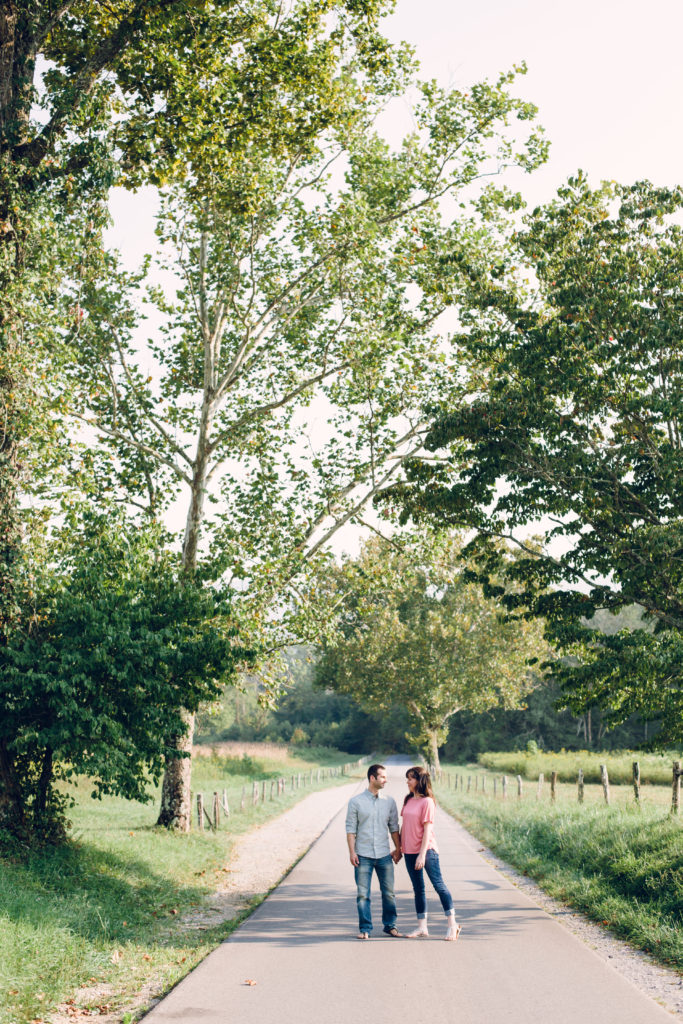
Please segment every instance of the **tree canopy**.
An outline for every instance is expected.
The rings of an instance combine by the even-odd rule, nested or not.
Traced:
[[[679,741],[683,735],[683,681],[680,670],[683,606],[681,543],[681,367],[683,251],[679,215],[683,202],[681,190],[656,188],[647,183],[591,189],[581,175],[560,190],[556,201],[532,212],[508,249],[487,265],[458,257],[468,288],[461,341],[470,354],[473,386],[468,401],[440,407],[425,445],[440,456],[435,464],[413,462],[400,495],[407,516],[475,528],[479,533],[471,549],[489,553],[489,568],[495,571],[500,559],[489,538],[515,535],[541,520],[548,528],[545,549],[513,563],[511,571],[522,591],[507,598],[507,604],[545,617],[550,637],[580,659],[557,667],[575,710],[601,705],[614,723],[636,712],[663,720],[658,742]],[[645,610],[653,629],[624,630],[599,638],[587,623],[598,609],[614,610],[635,603]]]
[[[398,704],[408,710],[416,730],[406,738],[425,752],[433,764],[439,764],[438,746],[445,741],[449,719],[462,710],[477,712],[498,706],[516,708],[536,683],[530,666],[548,654],[540,622],[508,619],[499,601],[485,595],[481,586],[468,580],[462,557],[462,539],[454,534],[434,536],[427,533],[399,547],[380,538],[369,540],[358,559],[346,561],[330,578],[339,609],[337,635],[328,640],[317,673],[317,684],[350,694],[363,707],[385,713]]]

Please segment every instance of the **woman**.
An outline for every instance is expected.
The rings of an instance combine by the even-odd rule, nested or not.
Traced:
[[[438,849],[434,838],[433,827],[435,803],[429,772],[419,767],[412,767],[405,773],[409,791],[404,801],[402,812],[401,848],[413,887],[418,926],[408,937],[417,938],[428,936],[424,872],[426,872],[439,897],[447,919],[446,941],[456,941],[462,928],[456,923],[452,897],[441,876]]]

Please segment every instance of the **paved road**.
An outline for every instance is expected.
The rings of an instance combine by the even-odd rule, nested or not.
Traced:
[[[671,1024],[673,1017],[619,975],[483,860],[471,838],[445,812],[437,811],[436,825],[443,875],[452,890],[463,931],[457,944],[441,941],[445,925],[433,890],[429,896],[431,940],[399,940],[381,937],[378,893],[373,885],[374,938],[364,943],[356,940],[355,888],[344,837],[344,814],[339,812],[308,853],[252,916],[144,1018],[148,1024],[345,1024],[358,1020],[366,1024],[655,1024]],[[412,895],[405,867],[401,863],[395,872],[400,926],[407,931],[415,925]],[[405,791],[402,767],[391,765],[388,791],[401,803]]]

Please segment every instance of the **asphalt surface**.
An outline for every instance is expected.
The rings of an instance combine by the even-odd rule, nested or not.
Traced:
[[[249,919],[145,1017],[146,1024],[340,1024],[357,1021],[367,1024],[546,1024],[672,1024],[672,1016],[606,964],[592,950],[568,932],[478,855],[476,842],[444,812],[437,809],[435,826],[443,876],[453,895],[462,933],[457,943],[444,942],[445,920],[437,898],[427,881],[430,939],[421,940],[393,939],[381,935],[379,890],[373,880],[373,937],[367,942],[358,941],[353,870],[347,857],[343,808],[300,862]],[[410,931],[415,925],[412,891],[403,862],[395,870],[400,930]],[[405,790],[403,765],[390,765],[387,790],[401,804]]]

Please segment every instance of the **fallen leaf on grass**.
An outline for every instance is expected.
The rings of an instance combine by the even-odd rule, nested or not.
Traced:
[[[41,992],[36,994],[35,997],[38,1001],[42,1002],[45,998],[45,994]]]
[[[244,983],[245,985],[249,986],[253,986],[257,984],[257,982],[253,979],[246,979]]]
[[[142,960],[151,961],[152,957],[148,954],[143,954]]]
[[[110,956],[111,962],[115,964],[120,962],[122,958],[122,952],[118,950],[114,950]],[[95,977],[88,980],[92,982],[96,981]]]
[[[187,958],[185,956],[180,959],[176,961],[176,964],[181,964],[185,962]]]
[[[169,911],[171,915],[176,915],[178,914],[178,910],[174,908],[173,908]]]

